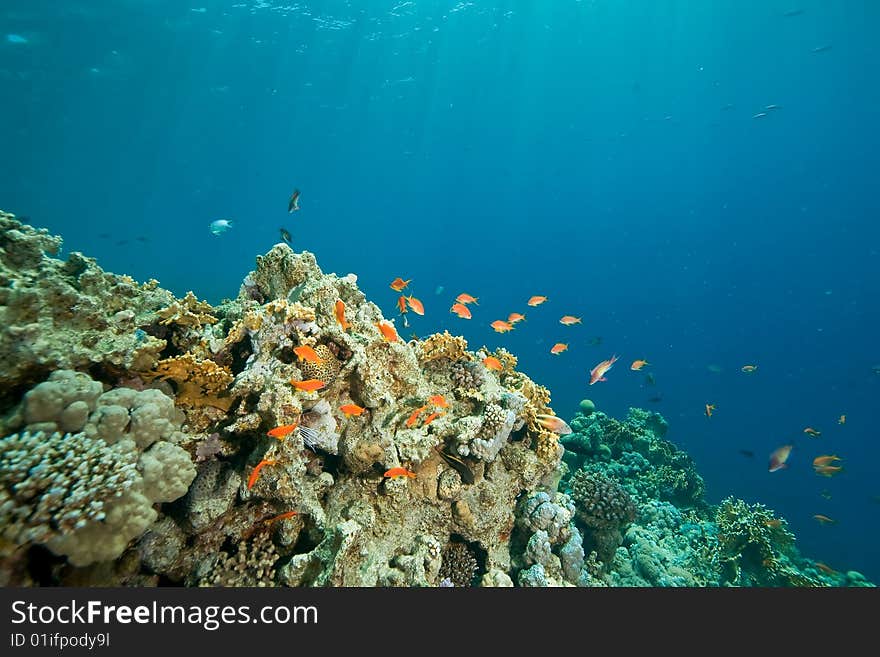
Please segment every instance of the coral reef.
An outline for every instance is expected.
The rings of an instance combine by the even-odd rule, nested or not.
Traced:
[[[181,430],[181,414],[175,409],[173,400],[158,390],[113,389],[103,393],[103,386],[83,373],[59,369],[25,395],[18,416],[23,424],[22,431],[0,439],[0,512],[6,549],[1,554],[33,544],[43,544],[56,554],[65,555],[73,566],[82,566],[119,557],[132,539],[139,537],[158,516],[153,505],[170,502],[185,495],[196,474],[189,453],[178,445],[190,439]]]
[[[463,338],[445,332],[407,341],[393,338],[392,325],[356,286],[356,276],[321,272],[314,255],[279,243],[257,260],[235,297],[214,307],[190,293],[180,300],[151,281],[145,284],[101,271],[95,261],[75,252],[58,261],[61,240],[0,212],[0,534],[0,584],[249,586],[514,586],[871,585],[856,572],[837,573],[798,555],[783,522],[762,506],[727,499],[715,510],[703,500],[704,485],[691,459],[666,438],[667,425],[661,416],[632,408],[624,422],[609,417],[585,401],[563,440],[539,425],[539,415],[553,415],[549,390],[517,370],[517,357],[503,349],[471,351]],[[387,469],[405,467],[415,477],[385,478]],[[500,371],[488,370],[483,362],[490,354],[501,363]]]

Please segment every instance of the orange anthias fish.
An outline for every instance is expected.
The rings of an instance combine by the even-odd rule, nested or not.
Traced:
[[[603,361],[596,365],[590,372],[590,378],[589,385],[592,385],[598,382],[607,380],[604,376],[618,359],[618,355],[613,355],[612,358]]]
[[[363,413],[365,409],[355,404],[346,404],[341,406],[340,405],[340,410],[344,413],[345,417],[359,416]]]
[[[429,403],[438,408],[447,408],[450,406],[443,395],[438,394],[428,398]]]
[[[402,295],[398,299],[397,305],[401,314],[408,313],[406,300],[406,296]]]
[[[838,424],[843,425],[846,423],[846,416],[844,413],[842,416],[841,414],[838,420]]]
[[[774,472],[787,467],[787,461],[794,446],[789,444],[779,447],[770,454],[768,472]]]
[[[412,296],[406,297],[406,298],[410,308],[417,314],[424,317],[424,307],[422,302],[418,299]]]
[[[714,410],[715,410],[716,406],[715,404],[711,404],[707,403],[705,406],[705,410],[704,412],[707,417],[711,417]]]
[[[538,414],[535,416],[538,424],[549,431],[561,435],[565,435],[573,433],[572,429],[570,427],[565,421],[558,417],[553,415]]]
[[[645,366],[651,364],[645,360],[634,360],[631,366],[631,370],[635,371],[639,371]]]
[[[836,575],[837,571],[825,564],[821,562],[814,562],[814,566],[821,571],[826,574],[831,575]]]
[[[835,461],[841,461],[842,459],[835,455],[822,455],[817,457],[813,461],[813,467],[818,468],[831,465]]]
[[[557,343],[553,345],[550,351],[551,354],[557,355],[567,350],[569,345],[566,343]]]
[[[416,474],[402,467],[395,467],[386,471],[383,476],[387,478],[395,479],[402,478],[409,478],[414,479],[416,478]]]
[[[513,326],[508,322],[501,320],[494,320],[490,325],[496,332],[503,333],[513,330]]]
[[[510,313],[507,320],[511,324],[515,324],[521,321],[525,321],[525,316],[519,313]]]
[[[339,324],[343,331],[347,331],[351,325],[346,319],[345,314],[345,303],[341,300],[337,300],[335,303],[335,314],[336,320]]]
[[[755,372],[758,368],[758,366],[749,364],[742,366],[741,371],[745,373],[751,373]]]
[[[426,426],[445,413],[435,411],[426,417],[423,422],[423,426]]]
[[[303,381],[291,380],[290,383],[299,390],[308,392],[312,392],[320,389],[326,387],[326,382],[316,379],[311,379]]]
[[[825,525],[826,524],[835,524],[837,521],[823,514],[816,514],[812,517],[821,524]]]
[[[817,437],[821,435],[821,431],[816,430],[812,427],[808,427],[803,430],[803,432],[813,437]]]
[[[582,323],[582,319],[578,317],[571,316],[565,315],[560,319],[560,323],[567,326]]]
[[[417,408],[411,413],[405,424],[409,429],[414,426],[422,412],[428,408],[427,404]]]
[[[267,435],[281,440],[295,431],[299,423],[290,424],[276,427],[267,432]]]
[[[482,362],[487,369],[498,371],[502,371],[503,366],[499,359],[495,357],[491,356],[487,356]]]
[[[321,364],[323,360],[312,347],[304,345],[293,348],[293,352],[302,360],[316,364]]]
[[[269,523],[277,521],[291,518],[299,514],[297,511],[288,511],[267,519],[263,522]]]
[[[396,330],[393,325],[387,320],[383,320],[376,323],[376,326],[382,335],[384,340],[390,342],[396,342],[400,340]]]
[[[466,319],[471,319],[472,315],[470,311],[464,304],[460,303],[456,303],[451,307],[450,312],[455,313],[458,317]]]
[[[248,480],[247,487],[249,491],[252,488],[256,482],[263,467],[276,464],[278,462],[274,459],[263,459],[255,466],[250,475]]]
[[[457,303],[464,304],[477,303],[478,298],[465,293],[461,293],[455,299]]]
[[[826,465],[826,466],[813,467],[817,475],[828,477],[834,476],[841,473],[845,469],[841,466]]]
[[[549,299],[545,296],[531,296],[526,304],[532,307],[535,307],[547,301]]]
[[[392,290],[399,292],[406,288],[412,279],[404,280],[400,277],[396,277],[392,282],[390,286]]]

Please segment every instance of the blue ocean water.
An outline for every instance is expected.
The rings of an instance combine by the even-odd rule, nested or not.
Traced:
[[[424,318],[409,314],[404,336],[446,329],[466,336],[471,346],[504,346],[519,357],[522,369],[552,390],[555,412],[569,418],[583,397],[621,418],[632,405],[658,410],[670,421],[670,438],[694,456],[713,503],[728,495],[765,503],[789,519],[803,552],[838,569],[854,569],[880,581],[878,448],[880,284],[880,199],[875,192],[880,150],[876,120],[879,4],[860,0],[715,0],[711,2],[620,0],[375,0],[367,1],[213,0],[5,0],[0,11],[0,145],[0,206],[65,237],[65,248],[97,257],[104,268],[217,302],[236,295],[241,279],[287,227],[295,248],[315,252],[324,271],[358,274],[360,287],[393,318],[397,296],[387,284],[402,275],[427,308]],[[814,475],[810,461],[819,454],[840,454],[846,471],[833,479]],[[480,297],[469,322],[448,313],[460,291]],[[767,455],[786,443],[795,445],[787,470],[768,473]],[[604,382],[588,386],[590,368],[615,353],[621,357]],[[497,335],[488,325],[514,311],[527,315],[511,334]],[[208,224],[219,217],[233,220],[233,229],[214,237]],[[302,191],[300,211],[288,216],[287,200],[294,187]],[[525,300],[540,293],[550,300],[530,309]],[[581,325],[562,326],[564,313],[584,318]],[[651,362],[641,373],[628,368],[637,357]],[[548,353],[556,341],[570,344],[562,355]],[[822,526],[812,518],[819,512],[838,522]],[[807,425],[822,431],[816,439],[802,433]]]

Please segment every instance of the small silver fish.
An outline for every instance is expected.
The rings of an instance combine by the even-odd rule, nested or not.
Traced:
[[[233,226],[232,221],[225,219],[219,219],[214,221],[210,225],[210,230],[213,235],[217,236],[225,232]]]

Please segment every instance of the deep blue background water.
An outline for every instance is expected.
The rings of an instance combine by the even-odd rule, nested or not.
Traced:
[[[212,302],[234,295],[255,257],[277,242],[280,225],[293,232],[295,248],[314,251],[324,271],[355,272],[364,291],[394,317],[393,277],[407,277],[428,311],[402,334],[448,329],[466,335],[472,347],[504,345],[519,356],[522,369],[551,388],[556,412],[569,417],[584,396],[615,416],[636,405],[660,410],[671,423],[670,437],[694,455],[714,503],[730,494],[769,505],[790,520],[803,552],[838,569],[858,569],[878,582],[878,422],[880,291],[877,176],[880,146],[876,124],[879,4],[862,0],[577,1],[573,0],[304,2],[4,0],[0,13],[0,206],[64,236],[66,249],[94,255],[106,269],[160,282],[180,295],[190,288]],[[842,455],[846,472],[832,480],[815,476],[809,462],[822,452]],[[470,322],[448,314],[452,298],[463,290],[481,298]],[[767,454],[788,441],[795,444],[788,471],[767,473]],[[613,353],[622,355],[605,382],[587,387],[588,370]],[[528,319],[503,337],[487,325],[515,310]],[[656,386],[628,367],[634,358],[649,359]],[[214,238],[207,225],[217,217],[234,220],[232,231]],[[288,217],[285,204],[293,187],[302,189],[301,211]],[[560,326],[563,313],[584,317],[582,326]],[[524,306],[533,293],[551,298],[539,309]],[[547,353],[557,340],[571,345],[560,357]],[[823,431],[815,440],[801,433],[807,425]],[[718,405],[711,420],[702,414],[706,402]],[[760,366],[752,376],[739,371],[747,362]],[[815,512],[839,521],[820,527]]]

